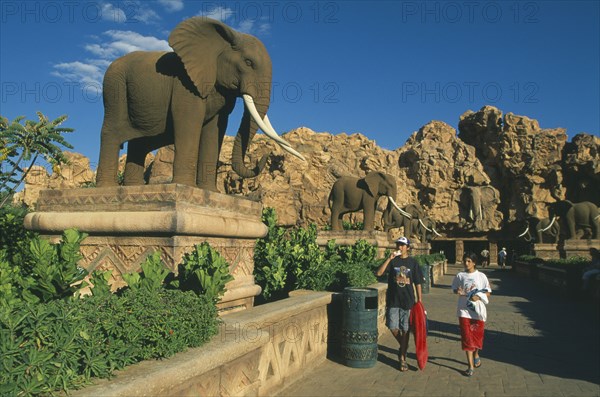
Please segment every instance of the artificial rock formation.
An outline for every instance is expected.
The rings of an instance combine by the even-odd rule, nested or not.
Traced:
[[[278,146],[261,134],[257,136],[250,147],[246,164],[253,165],[263,154],[272,152],[264,172],[255,179],[241,179],[231,168],[232,137],[226,136],[220,156],[216,188],[222,193],[244,196],[276,209],[279,223],[285,226],[316,224],[320,227],[329,222],[330,215],[327,200],[332,185],[341,175],[364,177],[369,171],[381,171],[396,177],[398,188],[397,202],[400,206],[419,203],[436,223],[436,230],[448,236],[473,235],[479,236],[504,230],[507,238],[515,238],[514,232],[506,229],[507,224],[523,220],[528,216],[547,217],[546,204],[565,198],[575,201],[589,200],[600,206],[600,138],[587,134],[578,134],[569,143],[564,129],[542,129],[536,120],[510,113],[504,115],[498,108],[487,106],[476,112],[468,111],[460,117],[458,135],[450,125],[440,121],[432,121],[413,134],[404,144],[394,150],[383,149],[364,135],[343,133],[336,135],[315,132],[305,127],[288,132],[284,138],[306,157],[306,162],[285,154]],[[151,183],[167,183],[171,181],[173,149],[167,146],[158,151],[155,158],[148,157],[147,180]],[[73,186],[77,183],[40,182],[43,178],[37,176],[35,185],[30,178],[20,197],[32,205],[39,189]],[[80,182],[93,180],[93,172],[75,170],[71,175],[82,175],[80,179],[70,176],[66,179]],[[381,213],[387,205],[387,199],[380,199],[376,216],[376,228],[381,229]],[[347,215],[344,219],[354,223],[362,220],[361,212]],[[47,178],[52,181],[64,181],[66,175],[52,175]]]

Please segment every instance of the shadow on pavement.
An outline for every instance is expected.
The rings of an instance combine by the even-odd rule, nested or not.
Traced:
[[[482,356],[494,360],[518,366],[527,371],[559,377],[583,380],[600,384],[600,334],[598,304],[570,298],[560,294],[559,290],[550,288],[506,270],[496,270],[486,269],[485,272],[493,286],[492,300],[490,302],[489,313],[492,320],[486,323],[486,334]],[[494,305],[494,299],[498,300],[498,306]],[[437,324],[441,328],[446,329],[443,324]]]

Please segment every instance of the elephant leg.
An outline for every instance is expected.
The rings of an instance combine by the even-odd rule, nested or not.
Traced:
[[[173,166],[173,183],[196,187],[196,182],[200,140],[202,132],[202,126],[205,113],[205,108],[199,109],[197,104],[191,107],[189,103],[184,106],[176,106],[175,103],[171,106],[178,111],[173,110],[174,114],[173,118],[174,144],[174,148],[175,154]]]
[[[373,230],[374,228],[374,215],[375,209],[370,207],[365,207],[363,211],[364,215],[363,224],[363,230]]]
[[[117,178],[118,160],[121,142],[121,141],[116,135],[115,131],[105,121],[102,128],[101,135],[101,141],[99,161],[97,169],[96,182],[97,187],[118,186]]]
[[[575,221],[567,220],[567,223],[570,236],[569,238],[572,239],[576,239],[577,237]]]
[[[124,186],[141,185],[145,184],[144,176],[145,170],[145,161],[148,154],[154,150],[172,143],[172,138],[170,141],[167,137],[167,134],[164,134],[155,136],[139,138],[128,142],[127,156],[124,173]]]
[[[338,231],[343,230],[342,224],[343,212],[334,204],[333,206],[332,204],[331,217],[331,224],[332,230],[334,230]]]
[[[197,187],[208,190],[217,192],[216,182],[217,178],[217,166],[220,152],[219,147],[220,133],[218,116],[217,115],[202,127],[202,134],[200,138],[198,157],[196,183]]]
[[[150,151],[148,147],[146,138],[139,138],[128,142],[126,163],[124,173],[124,186],[140,185],[144,185],[144,168],[146,156]]]

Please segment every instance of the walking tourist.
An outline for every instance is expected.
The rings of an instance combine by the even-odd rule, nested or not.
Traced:
[[[480,254],[482,259],[481,264],[482,264],[482,268],[484,268],[489,265],[489,250],[486,248],[484,248],[481,252]]]
[[[503,269],[505,269],[506,262],[507,256],[507,252],[505,247],[504,246],[498,254],[498,266],[499,266]]]
[[[378,269],[376,273],[378,277],[388,271],[388,285],[386,299],[386,324],[399,344],[399,369],[403,372],[409,369],[406,358],[409,341],[409,322],[410,312],[416,302],[422,302],[422,292],[421,285],[424,280],[420,267],[414,258],[409,256],[410,242],[407,237],[400,237],[396,242],[396,249]]]
[[[461,334],[461,340],[462,350],[466,352],[468,368],[464,373],[465,377],[474,375],[474,368],[478,368],[482,365],[479,353],[483,347],[484,333],[484,327],[487,316],[486,305],[491,294],[491,288],[488,280],[485,274],[476,269],[478,258],[476,254],[471,252],[466,252],[463,257],[464,271],[457,274],[453,280],[452,285],[453,292],[459,295],[457,309],[457,313]]]

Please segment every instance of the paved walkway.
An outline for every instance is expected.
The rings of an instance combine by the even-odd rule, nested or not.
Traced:
[[[379,360],[374,367],[366,369],[350,368],[330,360],[315,368],[307,370],[303,377],[282,391],[279,396],[600,396],[600,346],[599,308],[588,302],[575,301],[560,297],[548,288],[536,284],[530,285],[526,279],[514,274],[509,270],[485,269],[494,291],[490,299],[481,368],[477,368],[473,377],[467,378],[461,374],[466,367],[466,358],[460,347],[460,338],[456,315],[456,296],[449,291],[453,275],[459,271],[459,267],[449,267],[449,273],[424,298],[424,304],[428,312],[430,328],[428,339],[429,360],[424,371],[418,371],[412,338],[408,356],[410,371],[402,373],[398,371],[397,344],[389,332],[379,336]]]

